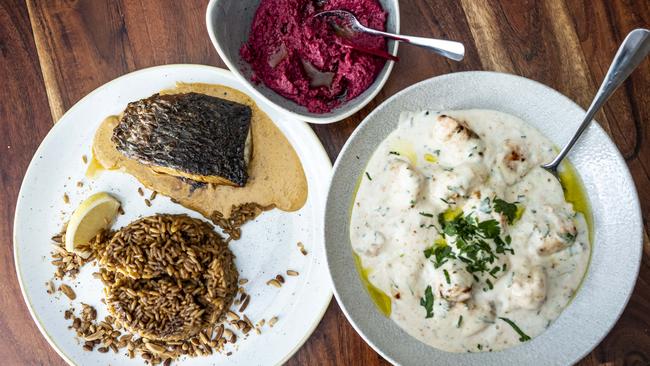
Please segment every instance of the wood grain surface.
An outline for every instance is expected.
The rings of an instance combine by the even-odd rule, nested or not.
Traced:
[[[149,66],[174,63],[196,63],[225,67],[209,42],[204,22],[206,0],[26,0],[0,0],[0,73],[3,83],[0,94],[0,265],[4,275],[0,283],[0,365],[60,365],[64,364],[39,333],[23,302],[15,275],[11,240],[15,203],[24,172],[39,143],[56,120],[84,95],[108,81],[125,73]],[[367,114],[384,100],[409,85],[436,75],[463,70],[494,70],[518,74],[549,85],[586,107],[596,91],[620,42],[631,29],[650,26],[650,2],[646,0],[550,0],[536,1],[488,0],[405,0],[400,2],[402,33],[459,40],[468,47],[465,61],[457,63],[435,56],[424,50],[406,46],[400,48],[400,60],[380,94],[360,112],[336,125],[312,125],[333,161],[353,130]],[[646,237],[641,272],[633,295],[622,317],[607,337],[579,365],[650,365],[650,246],[647,235],[650,223],[650,63],[646,61],[614,96],[597,118],[621,150],[632,173],[641,199]],[[333,300],[315,332],[287,365],[380,365],[388,364],[357,336]]]

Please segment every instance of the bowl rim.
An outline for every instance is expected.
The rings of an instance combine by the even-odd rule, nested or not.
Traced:
[[[243,83],[246,89],[257,97],[260,98],[273,108],[295,119],[317,124],[328,124],[340,121],[355,114],[373,100],[382,89],[390,76],[396,61],[388,60],[383,68],[387,71],[380,77],[376,78],[367,90],[372,88],[372,92],[362,99],[358,96],[347,102],[354,106],[347,111],[338,113],[334,111],[326,113],[324,117],[317,117],[292,111],[273,102],[262,93],[240,72],[238,67],[225,55],[225,52],[217,40],[212,19],[212,15],[216,9],[216,5],[222,0],[210,0],[207,6],[205,18],[207,30],[211,41],[219,56],[229,69],[239,81]],[[395,33],[399,35],[400,29],[400,12],[398,0],[388,0],[394,2],[395,12]],[[397,54],[399,49],[399,42],[394,41],[394,54]],[[285,99],[295,103],[286,98]]]
[[[435,76],[413,84],[390,97],[384,101],[362,120],[352,133],[340,151],[335,162],[326,201],[324,220],[326,259],[333,287],[333,294],[344,315],[355,330],[370,347],[390,363],[396,365],[401,364],[385,352],[366,335],[354,319],[348,306],[344,301],[339,291],[341,284],[334,272],[332,265],[334,246],[329,239],[328,230],[331,230],[328,219],[337,213],[331,202],[337,199],[334,188],[341,165],[351,146],[355,143],[358,136],[383,108],[402,96],[421,86],[434,80],[443,80],[457,77],[457,74],[484,76],[504,77],[529,83],[561,98],[584,112],[584,108],[562,93],[538,81],[510,73],[491,71],[461,71]],[[582,359],[595,349],[611,331],[618,322],[627,306],[632,295],[638,278],[642,261],[644,237],[642,223],[631,235],[634,244],[638,245],[637,261],[628,265],[634,267],[632,284],[625,295],[622,305],[612,320],[604,329],[602,333],[592,345],[574,357],[569,364],[574,364]],[[637,189],[630,171],[620,151],[609,135],[597,121],[593,120],[590,128],[596,129],[606,137],[605,142],[613,147],[614,153],[613,157],[617,163],[624,167],[625,178],[632,182],[630,187],[634,201],[633,207],[628,207],[637,217],[642,218],[642,213]],[[590,261],[585,277],[592,271],[593,246]],[[343,256],[352,255],[352,247]],[[420,342],[415,338],[411,338],[411,342]],[[357,273],[356,267],[353,272]],[[498,352],[489,354],[498,354]]]

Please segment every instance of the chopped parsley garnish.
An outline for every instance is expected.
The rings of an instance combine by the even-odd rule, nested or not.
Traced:
[[[434,253],[435,247],[431,247],[424,250],[425,259],[426,258],[430,258]]]
[[[492,277],[496,278],[495,274],[501,269],[497,266],[495,267],[489,272],[491,276],[494,276]]]
[[[438,156],[440,156],[440,154],[441,150],[439,149],[437,149],[433,151],[434,154]]]
[[[492,219],[489,220],[478,222],[478,228],[483,234],[484,232],[485,237],[493,239],[497,237],[500,233],[500,229],[499,224],[496,220]]]
[[[493,285],[491,281],[489,280],[491,279],[486,279],[486,283],[488,286],[488,287],[490,290],[493,289]]]
[[[457,328],[460,328],[462,324],[463,318],[462,314],[461,316],[460,314],[457,324]]]
[[[428,248],[424,250],[424,254],[426,258],[433,257],[433,264],[436,269],[446,263],[449,258],[456,258],[452,250],[447,244],[443,246],[437,246]]]
[[[429,284],[425,290],[425,294],[424,298],[420,298],[420,305],[424,307],[426,311],[426,315],[425,318],[432,318],[433,316],[433,311],[434,297],[433,295],[431,286]]]
[[[575,242],[576,238],[576,236],[578,235],[567,232],[565,233],[560,234],[560,236],[564,241],[568,243],[572,243]]]
[[[445,278],[447,284],[451,284],[450,276],[447,270],[445,268],[443,271]]]
[[[372,181],[372,179],[369,173],[367,172],[365,172],[366,175],[369,180]]]
[[[465,216],[461,213],[452,218],[444,213],[438,214],[438,220],[442,229],[443,239],[450,237],[455,238],[453,242],[457,250],[455,253],[449,245],[433,247],[425,250],[425,258],[433,257],[434,268],[440,267],[450,258],[456,258],[464,263],[467,271],[473,274],[494,271],[493,263],[497,260],[497,255],[513,251],[509,246],[509,241],[501,238],[501,229],[498,222],[493,219],[480,221],[470,213]],[[489,245],[488,240],[492,240],[495,246]]]
[[[518,209],[516,204],[508,202],[499,198],[495,198],[493,207],[495,211],[502,214],[506,217],[509,224],[512,224],[516,218]]]
[[[390,151],[389,154],[394,155],[400,156],[401,154],[398,152],[394,151]]]
[[[430,217],[430,218],[434,217],[434,215],[430,213],[423,212],[419,212],[419,214],[426,217]]]
[[[507,323],[517,332],[520,337],[518,341],[523,342],[530,340],[531,338],[522,331],[514,322],[507,318],[502,317],[498,317]]]
[[[477,344],[477,346],[478,350],[482,350],[483,346],[481,344]]]

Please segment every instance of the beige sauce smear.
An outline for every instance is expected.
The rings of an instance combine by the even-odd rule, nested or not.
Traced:
[[[259,109],[251,98],[239,91],[225,86],[199,83],[177,83],[176,88],[161,91],[160,94],[173,94],[195,92],[213,96],[247,105],[252,109],[251,125],[253,140],[253,155],[248,167],[249,179],[245,187],[236,187],[220,185],[215,187],[208,185],[192,190],[191,185],[175,177],[155,172],[151,168],[123,155],[117,150],[111,140],[114,127],[119,123],[119,116],[110,116],[101,124],[96,133],[93,144],[94,157],[106,169],[119,169],[137,178],[144,186],[176,200],[182,205],[196,211],[209,218],[217,211],[225,217],[230,217],[232,208],[248,203],[256,203],[262,206],[272,205],[284,211],[294,211],[300,209],[306,201],[308,189],[306,178],[299,158],[287,139],[264,112]]]

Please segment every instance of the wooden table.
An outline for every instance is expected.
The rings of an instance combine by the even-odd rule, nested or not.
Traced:
[[[79,99],[100,85],[127,72],[150,66],[174,63],[195,63],[225,67],[209,41],[204,22],[206,0],[100,0],[2,0],[0,4],[0,74],[3,84],[0,90],[0,265],[4,277],[0,282],[0,365],[60,365],[64,364],[39,333],[23,302],[15,275],[12,251],[12,225],[16,198],[26,168],[35,150],[54,122]],[[493,70],[513,73],[537,80],[558,90],[583,106],[587,106],[602,79],[619,44],[630,29],[650,26],[650,3],[646,0],[547,0],[543,1],[431,0],[403,0],[401,4],[402,33],[460,40],[468,47],[464,62],[452,62],[417,48],[405,46],[400,48],[400,60],[380,94],[359,113],[338,124],[313,126],[333,161],[352,131],[369,112],[385,99],[411,84],[436,75],[463,70]],[[648,242],[650,206],[650,63],[646,61],[614,96],[597,118],[619,147],[634,177],[641,200],[646,234],[642,267],[634,293],[622,317],[609,335],[581,364],[650,365],[650,246]],[[356,335],[334,300],[313,335],[287,364],[292,365],[369,365],[388,364]]]

